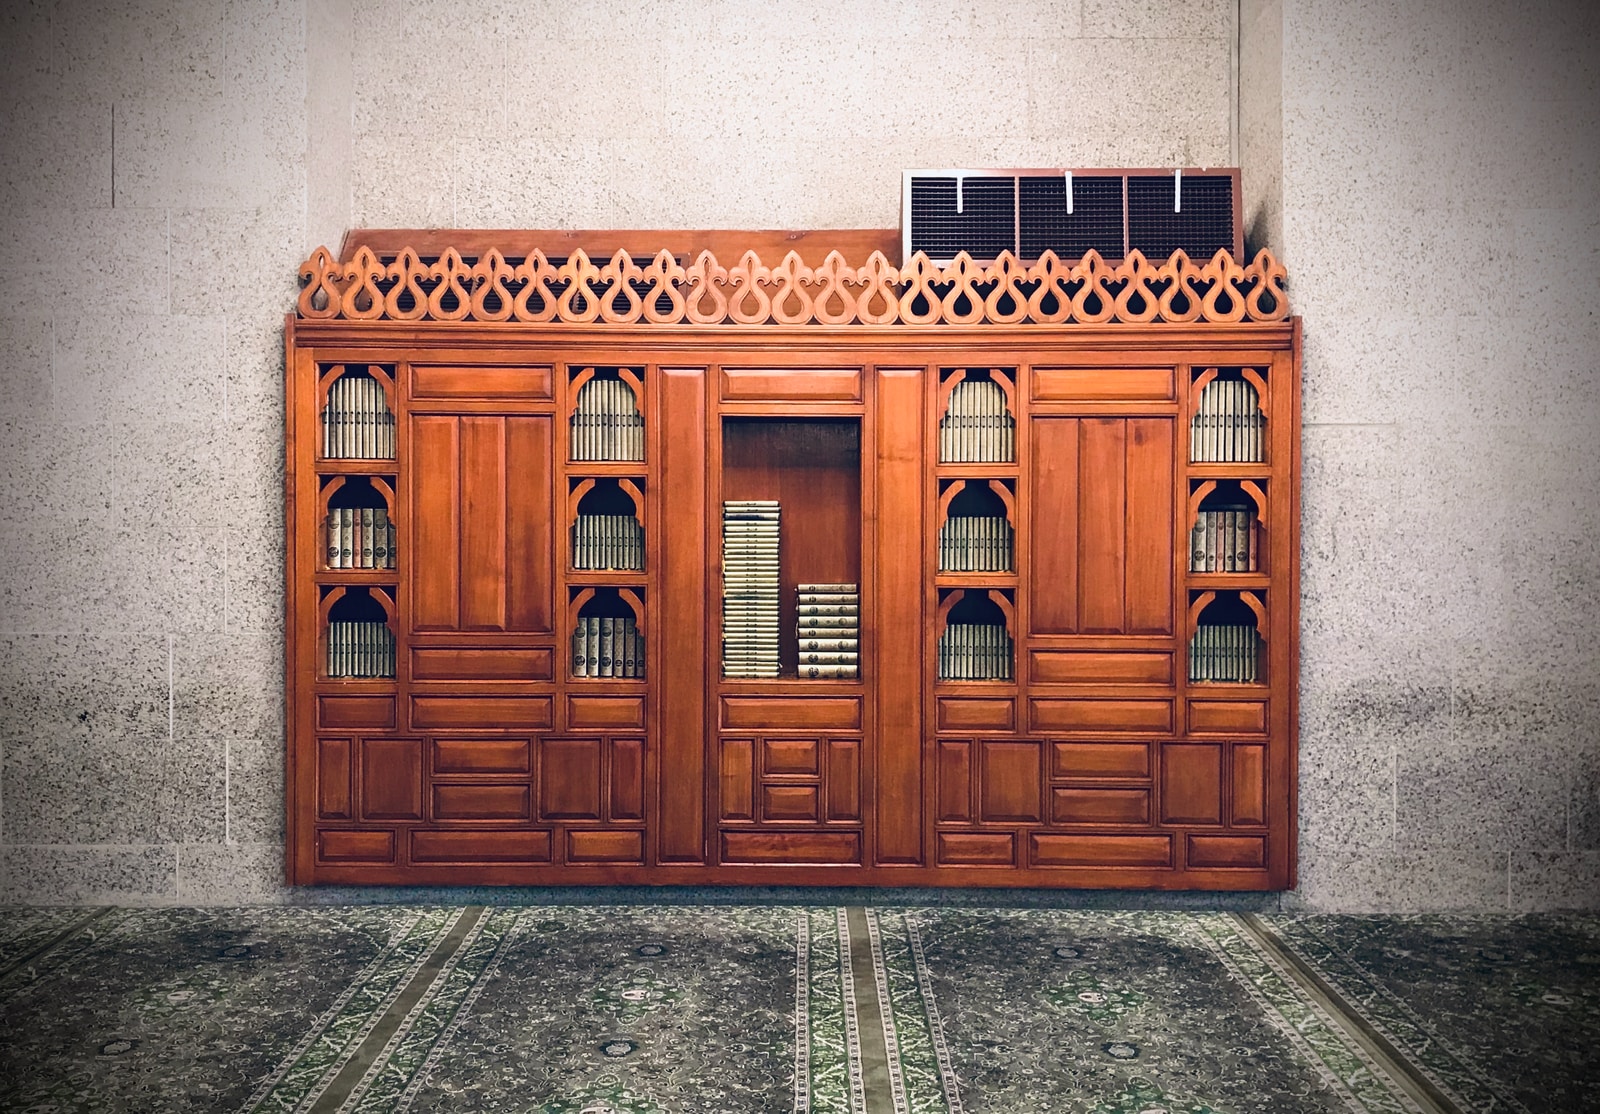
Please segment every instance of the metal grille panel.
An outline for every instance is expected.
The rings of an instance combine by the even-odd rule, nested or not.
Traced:
[[[933,259],[946,260],[964,250],[976,259],[992,259],[1002,251],[1015,250],[1015,180],[1010,177],[970,177],[963,180],[961,190],[962,211],[957,213],[957,180],[953,177],[919,177],[913,181],[911,189],[911,252],[924,251]]]
[[[1063,259],[1079,259],[1091,249],[1108,258],[1120,258],[1124,252],[1122,181],[1120,177],[1073,176],[1073,212],[1067,213],[1064,176],[1049,176],[1020,178],[1021,204],[1021,232],[1020,257],[1027,259],[1036,258],[1048,249]]]
[[[1231,177],[1186,175],[1181,180],[1181,210],[1174,213],[1174,176],[1131,176],[1128,180],[1128,238],[1130,247],[1139,249],[1149,259],[1164,259],[1180,248],[1193,258],[1209,259],[1218,250],[1235,251],[1234,204]]]

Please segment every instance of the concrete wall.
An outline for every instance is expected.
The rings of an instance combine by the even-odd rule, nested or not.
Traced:
[[[281,900],[281,325],[300,258],[350,225],[493,227],[894,227],[901,167],[928,165],[1219,165],[1243,157],[1259,236],[1284,251],[1307,334],[1304,900],[1324,907],[1524,905],[1541,875],[1570,901],[1600,846],[1592,677],[1576,665],[1596,633],[1592,456],[1581,451],[1596,326],[1569,274],[1594,282],[1591,143],[1556,170],[1534,168],[1539,136],[1566,120],[1592,128],[1592,58],[1572,57],[1570,31],[1394,15],[1378,5],[1216,0],[813,3],[461,0],[191,0],[11,5],[0,23],[5,216],[0,252],[0,902]],[[1535,306],[1484,300],[1492,275],[1543,291]],[[1511,185],[1520,204],[1543,188],[1546,210],[1484,215]],[[1499,143],[1486,178],[1474,142],[1487,112]],[[1540,103],[1531,132],[1499,96],[1515,83],[1518,97]],[[1240,36],[1248,48],[1237,85],[1230,65]],[[1428,165],[1449,172],[1421,190]]]

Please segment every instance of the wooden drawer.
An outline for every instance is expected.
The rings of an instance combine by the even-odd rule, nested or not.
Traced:
[[[325,728],[392,728],[395,724],[395,697],[385,695],[361,696],[324,696],[318,698],[318,725]]]
[[[1150,774],[1150,745],[1143,743],[1079,743],[1052,743],[1051,752],[1051,775],[1057,778],[1148,778]]]
[[[612,695],[599,695],[589,696],[569,695],[566,700],[567,724],[570,729],[620,728],[637,730],[644,728],[645,706],[644,696]]]
[[[1150,822],[1151,794],[1149,789],[1057,787],[1052,790],[1052,820],[1058,824],[1144,825]]]
[[[766,697],[724,696],[720,703],[721,727],[738,730],[765,729],[821,730],[828,729],[859,730],[861,723],[861,700],[856,697]]]
[[[547,648],[476,649],[468,648],[418,647],[411,651],[411,677],[415,680],[503,681],[508,680],[550,681],[553,675],[553,652]]]
[[[433,773],[438,774],[528,774],[532,770],[530,741],[525,739],[437,739],[433,741]]]
[[[728,863],[776,864],[857,864],[861,861],[860,834],[856,832],[725,832],[721,836],[721,860]]]
[[[940,865],[966,865],[1013,866],[1015,862],[1015,833],[974,833],[940,832],[937,836],[937,860]]]
[[[1186,864],[1191,867],[1222,868],[1264,868],[1267,862],[1266,837],[1253,836],[1189,835],[1186,844]]]
[[[1015,713],[1015,701],[1009,698],[940,697],[937,702],[938,730],[943,731],[964,731],[975,730],[1010,731],[1014,729]]]
[[[546,830],[492,830],[477,829],[470,831],[412,831],[411,836],[411,861],[418,863],[547,863],[551,861],[551,833]]]
[[[1143,651],[1097,651],[1035,650],[1030,653],[1030,681],[1036,684],[1135,684],[1172,685],[1174,681],[1173,654],[1169,652]]]
[[[1188,731],[1197,734],[1224,734],[1240,736],[1264,736],[1267,731],[1267,705],[1265,701],[1239,701],[1191,700],[1187,704]]]
[[[553,699],[548,696],[462,695],[417,694],[411,697],[411,722],[416,729],[457,728],[479,728],[484,729],[507,728],[549,728],[553,722]]]
[[[529,784],[476,784],[448,783],[433,785],[432,790],[432,817],[437,820],[527,820],[532,818],[532,790]]]
[[[1126,866],[1171,867],[1173,854],[1172,837],[1168,835],[1069,835],[1035,834],[1030,837],[1032,864],[1038,866]]]
[[[1030,700],[1030,726],[1032,731],[1067,732],[1102,735],[1115,734],[1169,734],[1173,725],[1173,701],[1164,699],[1064,698],[1034,698]]]

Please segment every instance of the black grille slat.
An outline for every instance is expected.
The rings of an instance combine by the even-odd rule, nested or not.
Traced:
[[[947,260],[963,250],[976,259],[994,259],[1001,251],[1015,251],[1015,183],[1011,177],[973,177],[963,179],[961,188],[962,212],[956,213],[957,186],[955,177],[920,177],[913,180],[911,192],[911,252],[924,251],[933,259]]]
[[[1181,186],[1181,211],[1174,212],[1175,179],[1172,175],[1130,177],[1128,183],[1128,209],[1129,243],[1152,259],[1165,259],[1180,248],[1192,258],[1209,260],[1218,250],[1235,251],[1234,208],[1231,177],[1222,176],[1183,175]]]
[[[1120,258],[1124,252],[1123,227],[1122,180],[1118,177],[1073,177],[1073,212],[1067,214],[1064,176],[1022,177],[1020,181],[1021,197],[1021,257],[1036,258],[1048,249],[1063,259],[1079,259],[1091,249],[1108,258]]]

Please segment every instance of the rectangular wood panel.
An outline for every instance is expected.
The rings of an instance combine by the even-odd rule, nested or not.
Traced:
[[[334,739],[324,738],[317,741],[317,816],[323,819],[351,819],[353,814],[352,773],[352,745],[349,739],[340,738]]]
[[[549,681],[553,674],[553,654],[549,648],[496,647],[492,649],[450,648],[414,648],[411,653],[411,675],[413,680],[510,680]]]
[[[827,819],[846,821],[860,819],[860,743],[853,740],[829,740],[827,749],[828,757],[827,779],[828,803]]]
[[[763,772],[767,775],[815,775],[820,772],[819,759],[819,746],[817,740],[789,739],[766,739],[763,744]]]
[[[432,817],[442,820],[493,820],[532,819],[531,787],[526,784],[471,784],[449,783],[433,785],[432,790]]]
[[[638,830],[619,831],[568,831],[567,861],[579,863],[591,862],[600,863],[638,863],[643,861],[643,832]]]
[[[1174,681],[1173,653],[1164,651],[1096,651],[1036,650],[1031,652],[1030,680],[1038,684],[1140,684],[1171,685]]]
[[[420,741],[409,739],[369,739],[363,741],[360,779],[361,815],[367,819],[420,819],[422,814],[422,754]]]
[[[488,773],[523,774],[531,772],[530,742],[526,739],[438,739],[433,742],[433,770],[435,774],[484,774]]]
[[[507,474],[512,478],[506,496],[507,582],[505,596],[505,630],[547,632],[553,629],[554,533],[551,467],[553,419],[543,416],[520,416],[506,419],[505,454]]]
[[[976,730],[1009,731],[1014,729],[1015,701],[1010,698],[979,698],[941,697],[937,700],[937,722],[939,731],[972,731]]]
[[[612,742],[611,772],[609,814],[613,820],[642,820],[644,816],[644,741],[636,739],[620,739]]]
[[[771,784],[762,787],[762,819],[769,821],[817,821],[821,819],[819,812],[819,787],[815,785]]]
[[[1134,418],[1126,421],[1124,618],[1120,630],[1132,634],[1170,634],[1173,630],[1173,606],[1174,420],[1170,418]]]
[[[426,415],[411,417],[409,459],[403,463],[411,478],[410,522],[410,545],[403,562],[410,579],[410,616],[413,631],[454,629],[458,626],[459,510],[459,468],[458,425],[455,417]]]
[[[445,695],[419,694],[412,697],[411,722],[415,729],[445,728],[450,729],[473,728],[492,729],[549,728],[553,721],[553,700],[547,696],[475,695]]]
[[[1078,547],[1079,631],[1087,633],[1123,633],[1128,538],[1126,532],[1126,422],[1118,418],[1080,419],[1078,509]]]
[[[1033,864],[1039,866],[1092,866],[1103,867],[1126,866],[1167,867],[1172,865],[1172,837],[1168,835],[1095,835],[1035,834],[1030,837],[1030,851]]]
[[[1166,733],[1172,731],[1173,701],[1160,699],[1063,698],[1037,698],[1030,700],[1030,724],[1033,731],[1055,731],[1097,734],[1135,733]]]
[[[855,402],[861,399],[861,370],[857,368],[788,368],[724,367],[721,372],[721,396],[724,401],[830,401]]]
[[[776,864],[854,864],[861,862],[860,832],[727,832],[721,835],[721,861],[733,863]]]
[[[546,830],[492,830],[476,829],[469,831],[436,831],[418,830],[411,833],[411,861],[419,863],[523,863],[534,864],[550,862],[552,857],[551,833]]]
[[[1259,745],[1234,745],[1231,749],[1232,773],[1232,796],[1231,819],[1234,825],[1264,825],[1268,822],[1267,803],[1267,747]]]
[[[1028,502],[1031,522],[1029,626],[1034,634],[1074,634],[1079,628],[1078,599],[1078,549],[1079,423],[1073,418],[1039,418],[1030,422],[1029,435],[1033,448]]]
[[[1162,777],[1161,818],[1164,823],[1220,824],[1222,820],[1222,746],[1218,744],[1164,744],[1162,748]]]
[[[371,831],[326,830],[319,833],[318,844],[318,859],[327,862],[362,862],[386,864],[393,863],[395,856],[395,833],[389,830]]]
[[[938,744],[938,821],[970,821],[972,817],[972,800],[973,792],[972,743],[964,741],[952,741],[940,740]]]
[[[1148,824],[1150,820],[1150,791],[1146,789],[1057,787],[1052,792],[1052,820],[1058,824]]]
[[[318,698],[318,725],[325,728],[392,728],[395,724],[395,698],[391,696],[323,696]]]
[[[1146,778],[1150,776],[1150,746],[1144,743],[1092,743],[1058,742],[1051,745],[1052,758],[1051,771],[1053,776],[1065,778]]]
[[[544,819],[599,819],[601,814],[601,745],[598,739],[546,739],[542,741],[539,772],[540,800],[540,816]]]
[[[822,730],[835,729],[858,730],[861,725],[861,701],[854,697],[758,697],[726,696],[721,699],[721,723],[724,728],[745,730],[756,729]]]
[[[473,399],[535,400],[552,398],[552,368],[548,366],[506,367],[465,367],[412,365],[410,394],[412,398],[432,400]]]
[[[567,726],[572,729],[624,728],[643,729],[645,712],[643,696],[586,696],[568,695],[567,700]]]
[[[724,820],[749,820],[754,818],[754,742],[748,739],[722,739],[720,745],[721,752],[720,781],[720,815]]]
[[[939,832],[937,836],[937,861],[941,865],[1015,866],[1015,833],[965,833]]]
[[[1188,703],[1189,731],[1196,733],[1221,733],[1231,735],[1265,735],[1267,728],[1267,706],[1265,701],[1200,701],[1191,699]]]
[[[1084,401],[1175,400],[1175,369],[1171,367],[1106,369],[1091,367],[1036,367],[1032,368],[1031,397],[1037,401]]]
[[[1258,836],[1231,836],[1189,835],[1186,844],[1186,861],[1188,866],[1210,868],[1261,868],[1267,864],[1266,838]]]
[[[981,767],[980,792],[980,819],[987,822],[1014,822],[1042,820],[1041,767],[1040,744],[1028,742],[980,742],[976,744],[979,750]]]

